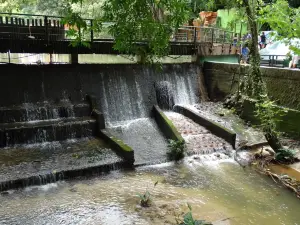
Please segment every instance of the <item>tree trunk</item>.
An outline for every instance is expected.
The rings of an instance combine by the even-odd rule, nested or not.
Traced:
[[[258,48],[258,33],[257,22],[255,16],[255,14],[253,10],[255,10],[255,6],[251,7],[250,2],[249,0],[243,0],[243,3],[245,7],[249,25],[250,26],[251,34],[252,37],[250,43],[250,61],[251,65],[248,82],[247,81],[247,86],[249,97],[253,97],[257,99],[261,98],[261,95],[265,94],[264,92],[263,86],[262,75],[260,69],[260,56]]]
[[[277,136],[271,129],[268,129],[264,131],[265,135],[265,137],[268,143],[272,149],[276,152],[277,152],[281,149],[283,148]]]
[[[269,99],[267,95],[267,91],[262,79],[262,74],[260,70],[260,56],[258,48],[258,32],[255,9],[255,5],[251,5],[250,0],[243,0],[243,4],[245,8],[248,19],[248,24],[249,22],[252,37],[250,43],[250,61],[251,65],[247,80],[246,79],[245,86],[246,94],[250,97],[262,102],[268,101]],[[272,149],[276,152],[283,148],[276,133],[269,127],[263,127],[263,131],[265,135],[265,137]],[[275,123],[271,118],[269,123]]]

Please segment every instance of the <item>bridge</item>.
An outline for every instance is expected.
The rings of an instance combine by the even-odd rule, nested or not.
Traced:
[[[63,23],[63,18],[55,16],[23,14],[0,13],[0,53],[28,53],[71,54],[122,54],[113,48],[114,42],[114,38],[106,32],[112,23],[103,23],[103,32],[96,32],[92,29],[93,23],[93,19],[85,19],[90,31],[84,37],[90,45],[89,48],[81,45],[74,47],[71,44],[73,40],[66,35],[69,28],[68,24]],[[209,27],[181,26],[170,38],[170,55],[192,55],[196,54],[205,55],[209,54],[222,55],[235,54],[237,50],[232,47],[232,41],[235,34],[236,33],[216,28]],[[137,42],[137,44],[147,44],[144,42]]]

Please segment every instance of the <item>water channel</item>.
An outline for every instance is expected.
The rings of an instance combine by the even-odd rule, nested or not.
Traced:
[[[157,99],[154,92],[154,81],[166,81],[171,84],[174,104],[184,104],[191,107],[198,102],[197,81],[197,74],[191,66],[172,65],[167,72],[160,74],[154,79],[153,71],[146,69],[124,76],[121,68],[111,74],[88,77],[96,84],[81,84],[102,90],[98,93],[106,123],[106,129],[113,135],[122,140],[134,149],[135,163],[138,167],[131,170],[118,170],[92,177],[84,177],[37,186],[30,186],[23,189],[3,191],[0,195],[0,225],[55,225],[59,224],[76,225],[131,225],[135,224],[148,225],[176,224],[175,218],[180,218],[188,211],[187,202],[192,206],[194,218],[210,221],[215,225],[300,225],[300,202],[295,195],[269,178],[259,174],[249,168],[243,168],[234,161],[232,146],[228,143],[182,115],[172,112],[166,112],[166,116],[170,119],[186,141],[189,156],[179,163],[166,162],[167,141],[150,112]],[[75,135],[71,136],[75,142],[69,142],[70,129],[62,130],[68,140],[36,140],[21,146],[12,145],[2,149],[0,163],[7,168],[2,170],[1,180],[11,180],[16,177],[42,174],[50,172],[55,174],[56,169],[64,170],[85,167],[98,166],[103,163],[114,163],[122,161],[107,144],[93,137],[93,132],[88,126],[83,130],[81,124],[78,129],[81,139]],[[251,143],[258,141],[255,131],[248,132],[224,112],[220,118],[212,114],[213,107],[198,103],[195,108],[209,118],[235,131],[238,135],[238,140],[246,140]],[[143,194],[147,189],[152,194],[152,205],[148,208],[140,208],[138,194]],[[33,124],[32,120],[44,120],[44,117],[31,117],[26,106],[26,124]],[[94,123],[86,112],[79,121],[86,121],[85,116]],[[57,131],[51,127],[45,134]],[[32,112],[40,107],[29,107]],[[68,114],[73,121],[75,113]],[[56,116],[51,114],[50,119],[57,120]],[[59,122],[54,128],[65,125]],[[132,71],[132,67],[127,67],[128,71]],[[154,188],[156,180],[159,184]]]
[[[194,217],[212,221],[216,224],[246,225],[250,224],[295,225],[300,224],[300,217],[299,212],[300,202],[292,193],[274,183],[271,179],[264,177],[249,169],[243,169],[230,159],[224,160],[215,160],[202,162],[190,156],[179,164],[167,163],[150,166],[141,167],[133,171],[116,171],[101,177],[84,180],[77,180],[27,188],[20,191],[11,191],[5,195],[0,196],[1,205],[0,210],[0,224],[56,224],[93,224],[97,225],[134,224],[175,224],[175,216],[188,211],[186,204],[190,203],[193,208]],[[137,193],[142,193],[148,188],[152,195],[153,203],[150,208],[140,208]],[[158,181],[158,185],[153,189],[153,184]]]

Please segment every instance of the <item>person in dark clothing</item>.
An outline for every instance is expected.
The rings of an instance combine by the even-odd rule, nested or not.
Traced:
[[[261,37],[260,35],[261,41],[261,49],[262,49],[266,47],[266,37],[264,32],[263,31]]]

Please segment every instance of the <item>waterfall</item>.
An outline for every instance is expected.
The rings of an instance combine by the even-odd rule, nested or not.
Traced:
[[[173,87],[174,97],[175,104],[190,105],[197,103],[197,94],[196,89],[197,91],[197,74],[195,68],[177,68],[181,66],[179,65],[174,65],[174,66],[173,70],[163,74],[162,79],[171,83]]]
[[[168,99],[170,105],[179,104],[193,104],[197,103],[197,89],[198,85],[197,78],[197,72],[194,66],[190,64],[172,64],[168,65],[163,65],[162,70],[156,68],[137,65],[124,65],[121,69],[117,68],[110,73],[101,73],[100,91],[101,107],[105,117],[106,125],[111,126],[117,123],[140,118],[145,118],[149,117],[153,105],[158,104],[159,98],[170,98],[168,97],[164,96],[159,97],[155,85],[162,84],[167,84],[168,88],[166,88],[172,92],[173,99]],[[164,88],[162,86],[162,94]]]

